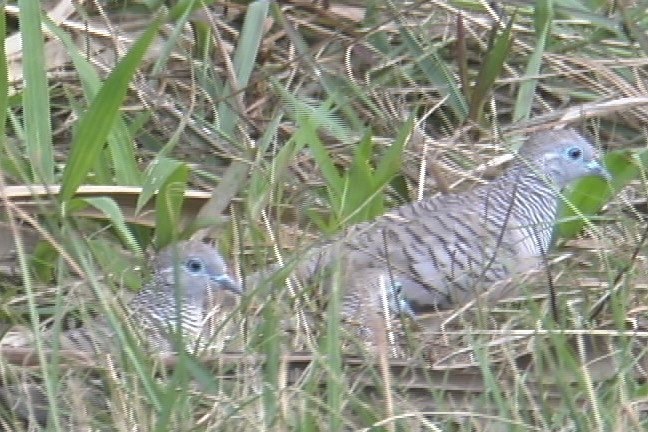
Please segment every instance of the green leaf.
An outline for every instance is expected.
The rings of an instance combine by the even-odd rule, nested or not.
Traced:
[[[173,31],[164,39],[164,43],[159,51],[157,55],[156,61],[151,70],[151,75],[158,76],[164,72],[168,65],[168,60],[172,53],[180,44],[179,40],[181,39],[186,26],[194,6],[197,2],[194,0],[186,3],[184,10],[175,8],[174,11],[178,15],[172,14]]]
[[[251,169],[246,202],[248,209],[248,216],[253,220],[259,220],[261,212],[268,204],[272,190],[276,188],[276,184],[281,181],[282,173],[287,172],[288,168],[294,161],[295,156],[302,150],[306,142],[302,139],[299,144],[293,136],[282,146],[270,163],[270,167],[264,169],[264,165],[262,165],[261,155],[265,155],[263,141],[270,141],[270,134],[275,135],[284,115],[277,115],[267,126],[263,137],[259,146],[259,160],[255,161],[255,169]]]
[[[119,115],[119,109],[125,97],[130,82],[150,44],[156,35],[163,19],[159,16],[148,28],[120,61],[104,83],[99,92],[90,105],[87,112],[80,121],[72,143],[69,159],[64,171],[60,199],[63,205],[68,202],[85,179],[101,153],[106,139]]]
[[[40,241],[30,257],[30,265],[38,279],[43,282],[50,283],[54,280],[56,268],[55,263],[59,255],[58,251],[53,247],[51,243],[44,241]]]
[[[138,198],[136,205],[135,213],[139,214],[147,203],[149,202],[168,180],[168,176],[179,167],[183,163],[176,160],[163,157],[158,157],[152,161],[147,168],[145,174],[144,182],[142,186],[142,190]]]
[[[341,205],[342,211],[338,218],[343,224],[360,222],[369,218],[373,215],[383,213],[384,209],[382,197],[378,197],[378,192],[375,187],[375,180],[373,174],[373,169],[371,164],[373,156],[373,142],[371,133],[369,131],[357,146],[352,163],[345,177],[345,190]]]
[[[135,154],[132,136],[121,115],[118,115],[117,119],[108,136],[108,148],[116,182],[121,185],[138,185],[142,182]],[[45,23],[49,31],[56,35],[65,47],[74,64],[75,69],[81,80],[86,100],[90,103],[95,99],[101,88],[100,78],[96,71],[86,59],[85,53],[80,53],[77,45],[67,33],[50,20],[46,18]],[[100,161],[105,163],[108,161]]]
[[[171,243],[177,239],[181,229],[180,222],[181,211],[189,170],[185,163],[172,159],[161,157],[152,161],[147,170],[142,189],[136,205],[135,213],[138,214],[151,199],[156,195],[156,247],[161,248]]]
[[[180,163],[175,168],[166,175],[166,180],[158,192],[156,199],[156,247],[161,248],[177,240],[181,230],[181,212],[185,194],[189,172],[188,168],[185,163]]]
[[[400,172],[402,164],[402,159],[406,144],[409,142],[415,123],[415,115],[413,110],[411,117],[399,128],[399,133],[394,141],[383,155],[377,165],[374,175],[376,182],[383,187],[388,183]]]
[[[206,8],[216,2],[216,0],[180,0],[176,2],[172,2],[173,6],[169,12],[170,20],[175,21],[181,18],[185,13],[192,12],[199,8]]]
[[[630,182],[640,176],[645,174],[645,170],[648,165],[648,150],[637,153],[625,150],[608,153],[604,159],[604,164],[613,179],[609,185],[605,180],[595,177],[589,177],[581,180],[565,195],[569,204],[564,204],[559,212],[559,220],[558,231],[561,237],[569,238],[577,234],[586,223],[588,217],[597,213],[613,196]]]
[[[91,197],[87,198],[80,198],[78,201],[86,203],[102,212],[112,223],[121,239],[127,244],[130,250],[136,251],[140,251],[139,245],[132,234],[129,230],[122,212],[119,206],[112,198],[106,197]],[[70,202],[77,201],[76,199]]]
[[[373,157],[371,142],[371,135],[367,134],[361,143],[354,159],[354,163],[349,172],[346,184],[350,187],[348,205],[342,215],[340,222],[342,226],[371,219],[384,213],[384,199],[382,193],[384,189],[400,171],[402,163],[402,157],[405,146],[409,140],[414,124],[414,115],[400,129],[398,137],[379,159],[375,169],[372,169],[370,163]]]
[[[301,118],[308,118],[318,129],[322,128],[341,143],[346,144],[357,141],[357,136],[338,114],[334,107],[336,102],[333,97],[324,101],[318,100],[303,100],[298,98],[284,88],[275,81],[271,79],[275,88],[281,97],[286,109],[291,116],[299,124]]]
[[[41,27],[41,2],[29,0],[22,0],[18,2],[20,9],[19,20],[24,53],[30,53],[22,57],[25,86],[23,93],[23,106],[25,134],[25,141],[32,171],[32,181],[43,182],[49,184],[54,184],[54,153],[52,143],[52,136],[50,114],[50,100],[44,56],[44,45]]]
[[[487,53],[477,77],[475,86],[472,92],[472,98],[470,102],[470,118],[477,123],[481,122],[483,107],[494,84],[503,69],[504,63],[510,52],[512,41],[512,26],[515,16],[512,16],[506,28],[496,39],[490,51]]]
[[[513,118],[514,122],[529,119],[537,82],[537,77],[540,72],[543,57],[546,45],[550,37],[553,19],[553,0],[537,0],[534,17],[534,23],[537,37],[535,46],[533,52],[529,57],[527,65],[517,97],[514,107]]]
[[[6,14],[0,14],[0,147],[4,148],[7,140],[6,135],[6,129],[7,111],[9,103],[8,88],[8,78],[7,59],[5,47],[6,23]]]
[[[225,136],[231,136],[238,124],[239,108],[233,99],[238,98],[238,91],[248,85],[251,74],[256,64],[256,59],[264,31],[265,20],[268,14],[269,1],[254,1],[248,5],[242,29],[238,39],[233,61],[236,84],[236,88],[229,82],[225,87],[221,96],[222,101],[218,106],[219,127]]]
[[[463,15],[458,15],[456,23],[457,28],[456,33],[457,33],[454,48],[459,77],[465,100],[471,100],[471,88],[469,84],[469,74],[468,61],[466,37],[466,29],[464,25]]]
[[[329,191],[330,201],[333,211],[338,215],[341,210],[341,203],[344,190],[344,180],[339,174],[327,149],[318,136],[316,127],[311,119],[302,117],[298,123],[300,127],[294,134],[295,141],[301,146],[307,145],[316,161],[323,175],[326,180]]]
[[[275,423],[279,410],[277,395],[280,387],[282,370],[281,365],[282,345],[283,339],[280,330],[282,317],[279,301],[274,294],[264,304],[262,311],[262,317],[261,324],[255,327],[256,333],[255,342],[258,342],[258,352],[266,357],[261,371],[263,382],[262,392],[263,414],[263,422],[265,430],[276,429],[271,426]]]
[[[400,25],[399,30],[402,37],[415,62],[429,81],[443,97],[448,97],[447,102],[454,113],[457,120],[461,122],[468,116],[469,110],[460,88],[455,81],[453,75],[440,55],[435,51],[425,52],[410,30],[408,26]]]

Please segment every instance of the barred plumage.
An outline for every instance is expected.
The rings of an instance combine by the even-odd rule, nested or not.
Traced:
[[[152,353],[165,353],[178,351],[183,348],[191,352],[204,346],[205,341],[201,340],[208,296],[212,291],[225,290],[241,294],[240,286],[228,275],[225,263],[217,250],[198,241],[185,241],[176,244],[161,251],[153,262],[153,277],[145,287],[129,302],[127,314],[127,328],[141,336],[147,350]],[[118,353],[119,343],[111,326],[105,318],[101,317],[86,323],[83,327],[61,333],[59,340],[61,348],[93,353]],[[49,414],[49,402],[41,385],[29,382],[16,385],[5,385],[0,388],[0,400],[20,417],[35,423],[46,424]],[[107,410],[103,387],[70,376],[66,384],[75,383],[75,387],[62,393],[67,396],[76,392],[83,392],[84,410],[91,407],[98,412]],[[77,421],[88,417],[87,413],[77,413],[69,405],[70,400],[64,397],[59,403],[70,416],[67,420],[70,429],[78,430]]]
[[[331,243],[308,252],[305,258],[297,264],[293,274],[307,285],[335,262],[343,262],[348,274],[347,285],[352,288],[345,294],[349,304],[366,302],[366,298],[354,291],[357,286],[356,275],[393,276],[392,286],[400,288],[404,301],[414,310],[449,308],[464,304],[487,290],[493,290],[492,296],[497,299],[509,293],[503,282],[515,274],[537,266],[550,246],[562,189],[574,180],[588,175],[609,176],[596,157],[594,148],[583,138],[572,130],[540,132],[530,137],[520,150],[511,168],[499,179],[466,193],[443,195],[404,205],[372,221],[353,226]],[[248,282],[253,285],[264,276],[255,275]],[[374,282],[366,280],[368,287]]]
[[[217,250],[199,241],[185,241],[176,244],[161,251],[153,262],[153,277],[142,290],[130,301],[127,312],[132,329],[141,333],[149,350],[157,352],[167,352],[178,351],[179,341],[187,350],[194,350],[199,342],[206,310],[205,302],[210,290],[223,289],[240,294],[240,288],[228,274],[226,265]],[[105,318],[98,318],[82,327],[64,332],[61,336],[62,347],[91,352],[101,352],[109,350],[114,342],[114,333]]]

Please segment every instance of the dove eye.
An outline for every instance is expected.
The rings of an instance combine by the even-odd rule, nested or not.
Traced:
[[[582,155],[582,151],[580,148],[576,147],[572,147],[567,150],[567,155],[570,159],[575,160],[579,159]]]
[[[194,273],[199,273],[203,271],[204,267],[204,265],[202,261],[198,259],[194,258],[191,258],[186,261],[185,266],[189,272]]]

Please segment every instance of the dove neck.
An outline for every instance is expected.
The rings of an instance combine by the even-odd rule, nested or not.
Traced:
[[[525,166],[521,166],[513,169],[497,181],[492,191],[493,195],[499,195],[499,199],[492,197],[500,202],[496,208],[505,214],[499,215],[504,220],[508,220],[512,215],[521,230],[526,232],[525,237],[531,241],[529,247],[536,249],[541,249],[546,252],[550,246],[561,195],[558,187],[548,178]],[[534,254],[540,250],[533,250]]]
[[[173,324],[179,318],[184,331],[192,333],[195,327],[199,326],[203,316],[203,303],[202,298],[200,299],[180,293],[169,292],[167,295],[167,300],[163,302],[159,305],[161,315],[167,315]]]
[[[176,288],[171,294],[173,297],[173,304],[179,304],[181,310],[185,313],[194,313],[198,311],[202,310],[204,299],[203,295],[191,289],[183,288],[178,290],[176,286]]]
[[[500,183],[499,188],[512,196],[517,196],[515,201],[523,204],[525,200],[534,198],[541,199],[544,205],[548,205],[552,209],[547,209],[548,213],[552,213],[557,207],[563,186],[556,183],[552,177],[545,174],[541,171],[530,165],[516,165],[495,183]],[[540,203],[535,204],[540,205]]]

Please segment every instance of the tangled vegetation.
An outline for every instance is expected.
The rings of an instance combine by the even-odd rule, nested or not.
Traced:
[[[646,139],[648,135],[648,19],[645,2],[566,0],[491,2],[473,0],[389,1],[125,1],[5,1],[0,26],[5,39],[0,80],[1,194],[0,249],[3,344],[1,367],[3,383],[29,380],[44,385],[50,406],[49,428],[65,430],[70,417],[78,429],[102,430],[494,430],[643,430],[646,426],[646,235]],[[568,192],[551,265],[522,280],[530,295],[496,304],[485,318],[470,310],[422,318],[408,333],[406,355],[394,356],[388,346],[377,346],[371,355],[347,347],[334,316],[323,314],[320,325],[290,319],[299,303],[288,290],[252,293],[215,320],[214,333],[224,341],[225,353],[157,359],[126,345],[123,357],[97,360],[46,350],[37,330],[75,326],[89,314],[117,314],[104,298],[127,296],[140,286],[145,250],[196,234],[215,239],[241,277],[350,226],[420,197],[464,190],[497,176],[525,134],[564,125],[582,131],[601,149],[614,180],[585,179]],[[94,408],[82,389],[88,378],[101,379],[109,397],[107,408]],[[10,408],[0,411],[0,423],[5,430],[35,429]],[[440,320],[447,320],[441,331],[425,331]],[[31,333],[34,349],[21,348]]]

